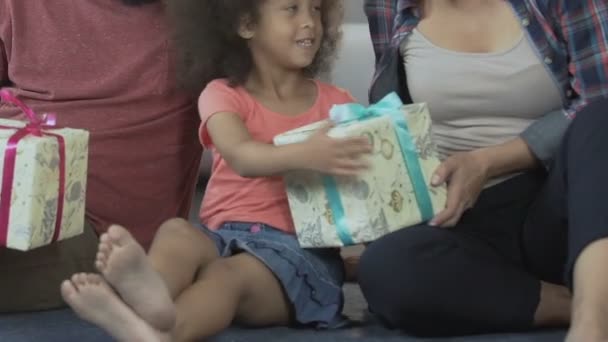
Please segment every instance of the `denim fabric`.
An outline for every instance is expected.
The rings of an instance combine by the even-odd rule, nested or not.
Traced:
[[[343,326],[346,322],[341,315],[343,304],[342,286],[344,279],[344,272],[343,263],[338,249],[305,249],[301,248],[295,236],[264,224],[236,222],[227,222],[217,230],[203,229],[215,242],[221,257],[229,257],[237,253],[246,252],[257,258],[271,270],[280,282],[293,306],[296,323],[300,325],[313,326],[319,328],[334,328]]]

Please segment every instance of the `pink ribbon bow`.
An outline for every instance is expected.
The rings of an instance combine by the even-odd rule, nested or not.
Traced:
[[[15,171],[18,142],[30,134],[37,137],[50,136],[56,138],[58,142],[59,158],[59,182],[57,212],[52,242],[58,241],[62,221],[65,190],[65,143],[64,138],[60,135],[49,132],[45,130],[56,128],[56,116],[53,114],[44,114],[39,118],[34,111],[14,96],[7,90],[0,90],[0,100],[10,103],[20,108],[25,114],[28,121],[25,127],[15,127],[0,125],[0,129],[16,129],[17,131],[9,138],[6,146],[3,166],[4,170],[0,190],[0,246],[7,246],[8,238],[10,209]]]

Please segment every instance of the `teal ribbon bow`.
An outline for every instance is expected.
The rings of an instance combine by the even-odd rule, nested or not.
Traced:
[[[419,160],[419,156],[402,110],[403,103],[396,93],[391,93],[375,104],[367,107],[354,103],[333,106],[330,112],[330,119],[337,124],[343,124],[354,121],[362,121],[372,118],[387,116],[392,119],[403,157],[413,188],[418,207],[423,221],[429,221],[434,214],[430,196]],[[323,179],[324,188],[334,220],[339,238],[345,246],[355,244],[350,231],[344,208],[335,179],[331,176],[325,175]]]

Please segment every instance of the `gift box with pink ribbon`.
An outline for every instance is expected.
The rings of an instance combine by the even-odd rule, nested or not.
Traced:
[[[85,212],[85,194],[87,174],[89,133],[84,130],[59,127],[54,114],[38,115],[7,90],[0,90],[0,99],[7,104],[19,107],[25,113],[26,121],[0,119],[0,248],[6,247],[12,249],[26,251],[75,236],[83,232]]]

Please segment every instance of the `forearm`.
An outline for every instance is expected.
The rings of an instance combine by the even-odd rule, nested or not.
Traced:
[[[485,167],[487,176],[489,179],[511,173],[538,167],[539,164],[537,159],[525,141],[521,138],[517,138],[506,143],[500,145],[479,149],[473,152],[479,157]]]
[[[236,148],[233,156],[224,157],[229,164],[241,177],[265,177],[278,175],[290,171],[304,169],[307,167],[305,147],[305,143],[297,143],[280,146],[274,146],[269,144],[253,141],[248,141],[241,144]]]

